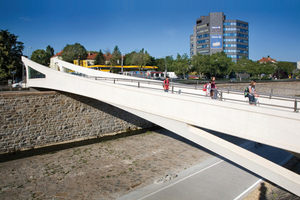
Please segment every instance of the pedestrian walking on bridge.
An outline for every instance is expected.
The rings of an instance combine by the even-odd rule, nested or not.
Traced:
[[[164,91],[167,92],[169,91],[169,85],[170,85],[169,81],[169,77],[167,75],[166,78],[163,82]]]
[[[248,96],[249,100],[249,104],[252,105],[256,106],[257,102],[257,98],[255,98],[260,96],[257,93],[255,88],[256,82],[257,81],[253,80],[250,83],[249,87],[248,85],[248,92],[249,90]]]

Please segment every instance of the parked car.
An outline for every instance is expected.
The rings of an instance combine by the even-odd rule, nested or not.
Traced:
[[[20,88],[24,87],[25,84],[24,81],[20,81],[20,82],[12,84],[12,87],[15,88]]]
[[[237,82],[237,79],[236,78],[232,78],[231,77],[230,82]]]

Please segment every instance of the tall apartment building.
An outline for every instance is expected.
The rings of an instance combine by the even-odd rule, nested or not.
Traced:
[[[237,61],[243,57],[249,58],[249,27],[248,22],[237,20],[227,20],[223,12],[218,12],[216,13],[211,13],[207,16],[201,16],[201,18],[197,19],[194,28],[193,35],[190,36],[190,57],[198,53],[208,55],[218,52],[224,51],[233,61]]]

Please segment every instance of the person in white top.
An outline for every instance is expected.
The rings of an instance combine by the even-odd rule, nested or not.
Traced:
[[[211,96],[211,85],[212,81],[208,81],[210,82],[206,85],[206,96],[209,97]]]
[[[249,94],[248,95],[249,100],[249,104],[252,105],[256,106],[257,102],[257,98],[255,97],[259,97],[259,96],[256,91],[255,89],[256,81],[254,80],[253,79],[248,87]]]

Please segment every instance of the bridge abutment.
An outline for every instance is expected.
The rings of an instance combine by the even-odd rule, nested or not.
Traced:
[[[0,100],[0,111],[1,115],[0,122],[1,126],[0,135],[0,154],[59,144],[112,135],[125,132],[129,130],[133,130],[152,127],[156,125],[150,122],[118,108],[97,100],[73,94],[53,91],[47,91],[45,92],[32,92],[10,93],[2,93]]]

